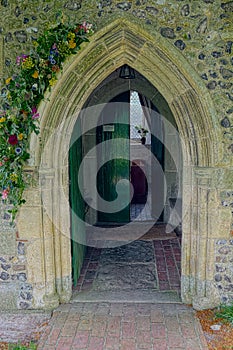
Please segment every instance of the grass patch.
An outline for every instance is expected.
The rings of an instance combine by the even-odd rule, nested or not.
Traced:
[[[233,304],[231,305],[226,305],[220,306],[219,310],[217,312],[216,310],[215,316],[218,318],[220,318],[227,321],[228,322],[233,326]]]
[[[32,350],[36,350],[37,348],[36,344],[34,343],[30,343],[30,344],[26,346],[27,345],[19,345],[21,344],[15,345],[16,344],[9,345],[9,350],[28,350],[28,349]]]

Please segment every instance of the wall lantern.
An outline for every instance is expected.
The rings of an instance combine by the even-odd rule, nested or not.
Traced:
[[[129,66],[127,64],[123,65],[120,69],[120,72],[119,77],[123,79],[134,79],[135,77],[135,73],[134,69]]]

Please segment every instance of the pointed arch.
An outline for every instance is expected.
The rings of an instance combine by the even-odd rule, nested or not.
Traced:
[[[97,86],[115,70],[126,63],[135,69],[149,81],[159,92],[168,105],[172,112],[183,140],[184,174],[184,185],[183,204],[186,210],[183,226],[182,283],[182,297],[185,302],[192,302],[195,296],[205,297],[208,289],[212,298],[211,284],[207,269],[203,272],[202,265],[207,263],[209,253],[212,248],[211,243],[203,249],[202,239],[207,241],[209,228],[207,223],[201,229],[203,235],[199,238],[200,229],[194,215],[198,215],[198,207],[202,206],[207,197],[201,191],[201,196],[198,195],[198,181],[195,174],[205,180],[201,182],[205,191],[208,191],[208,182],[211,175],[208,169],[213,168],[216,162],[218,133],[213,123],[215,111],[211,98],[203,82],[195,70],[178,49],[158,34],[152,35],[136,25],[126,20],[118,19],[108,26],[97,31],[77,55],[68,59],[55,87],[47,95],[47,99],[40,105],[41,123],[41,129],[40,138],[33,137],[31,141],[31,167],[40,168],[40,178],[43,179],[42,189],[45,193],[52,215],[50,222],[44,212],[43,204],[37,203],[40,213],[41,241],[43,266],[44,290],[45,299],[55,294],[60,301],[70,300],[72,286],[71,275],[71,260],[69,234],[70,226],[70,216],[69,205],[61,202],[59,197],[62,191],[68,194],[69,189],[68,162],[67,152],[72,131],[78,115],[86,101]],[[62,125],[59,132],[49,145],[45,146],[54,130]],[[22,230],[31,224],[27,220],[23,224]],[[193,172],[197,168],[202,168],[204,172]],[[204,205],[204,211],[207,215],[208,206]],[[190,192],[194,192],[194,198],[190,199]],[[49,262],[45,261],[47,255],[51,256]],[[194,259],[199,255],[198,264]]]

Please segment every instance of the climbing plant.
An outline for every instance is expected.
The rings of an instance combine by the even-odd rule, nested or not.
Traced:
[[[88,41],[88,36],[92,34],[92,25],[86,22],[79,24],[68,24],[61,22],[50,28],[46,29],[42,35],[34,42],[30,53],[17,56],[15,64],[18,72],[10,77],[6,79],[4,87],[1,92],[3,100],[0,110],[0,190],[1,200],[6,204],[10,204],[12,216],[13,220],[19,208],[25,201],[23,198],[23,193],[27,185],[27,181],[24,169],[26,162],[29,158],[29,142],[32,132],[39,134],[39,123],[40,115],[37,109],[39,104],[44,98],[46,91],[56,84],[58,72],[62,70],[63,63],[68,56],[77,53],[82,43]]]

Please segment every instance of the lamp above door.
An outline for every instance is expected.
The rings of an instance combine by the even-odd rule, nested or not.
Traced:
[[[120,68],[120,72],[119,77],[123,79],[135,79],[135,73],[134,69],[129,66],[126,64],[124,65]]]

